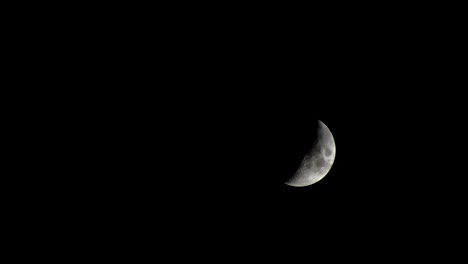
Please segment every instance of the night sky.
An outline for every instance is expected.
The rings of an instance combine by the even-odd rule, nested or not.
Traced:
[[[430,120],[418,114],[419,108],[413,109],[413,100],[402,91],[374,88],[378,78],[371,71],[364,74],[351,70],[343,75],[338,71],[330,75],[316,76],[313,71],[303,78],[287,75],[280,82],[266,81],[262,90],[257,84],[251,85],[251,79],[244,80],[245,88],[216,90],[210,97],[211,92],[189,92],[190,97],[178,92],[172,99],[175,105],[165,105],[153,115],[145,114],[141,121],[146,122],[144,136],[135,138],[137,152],[130,155],[136,157],[136,166],[132,166],[122,175],[124,190],[129,190],[129,211],[163,222],[176,236],[187,237],[192,244],[200,237],[207,237],[215,242],[242,239],[246,245],[255,246],[257,239],[277,249],[305,250],[318,241],[326,239],[325,245],[337,243],[351,244],[357,236],[372,241],[383,241],[388,237],[411,236],[428,236],[420,222],[431,216],[439,198],[430,191],[438,179],[437,172],[426,167],[431,161],[423,159],[430,147],[425,143],[433,138],[433,133],[424,134]],[[297,188],[284,185],[284,178],[296,170],[306,147],[313,138],[313,125],[316,119],[322,120],[332,132],[336,143],[336,159],[328,175],[316,184],[307,187]],[[288,243],[298,239],[312,239],[308,244]],[[216,246],[217,250],[225,250],[221,244]],[[370,243],[378,250],[380,245]],[[146,146],[149,137],[151,144]]]
[[[388,253],[388,241],[398,239],[408,249],[412,240],[422,241],[446,229],[440,228],[428,230],[428,224],[434,226],[441,215],[456,219],[462,192],[452,184],[460,174],[451,166],[457,157],[447,159],[448,152],[460,141],[459,130],[450,127],[458,122],[462,106],[460,97],[441,88],[450,86],[451,73],[436,55],[426,56],[432,51],[418,35],[386,31],[389,25],[374,26],[365,22],[353,25],[329,22],[308,33],[301,29],[275,27],[275,30],[265,31],[250,27],[250,31],[229,33],[240,25],[217,26],[205,31],[191,24],[173,25],[172,29],[162,33],[157,46],[145,41],[131,40],[140,45],[129,55],[100,73],[103,80],[116,80],[105,92],[92,92],[94,105],[88,113],[93,126],[88,135],[95,143],[93,165],[100,167],[84,180],[98,202],[89,201],[98,213],[131,225],[139,232],[161,237],[169,248],[188,247],[193,254],[202,254],[199,248],[241,258],[247,251],[274,257],[284,252],[294,254],[316,250],[335,254],[331,248],[354,255],[360,249]],[[314,123],[318,119],[328,126],[336,142],[336,157],[330,172],[320,181],[308,187],[295,188],[283,184],[285,178],[294,173],[313,137]],[[439,223],[446,228],[448,221]],[[180,26],[184,31],[173,31]],[[361,247],[356,240],[365,242]]]

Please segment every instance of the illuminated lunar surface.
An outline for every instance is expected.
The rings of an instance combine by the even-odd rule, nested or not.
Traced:
[[[324,123],[319,120],[318,122],[317,135],[311,149],[304,157],[298,169],[294,175],[284,183],[290,186],[299,187],[307,186],[317,182],[324,178],[330,170],[333,164],[335,158],[336,148],[334,139],[328,127]]]

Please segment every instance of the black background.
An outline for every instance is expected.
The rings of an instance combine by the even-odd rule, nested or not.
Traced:
[[[241,259],[252,253],[260,258],[321,252],[331,258],[338,252],[348,255],[360,254],[362,249],[385,254],[396,245],[400,252],[415,251],[414,244],[424,245],[433,238],[450,232],[451,223],[459,221],[461,190],[453,183],[460,174],[451,165],[457,161],[453,149],[461,140],[459,129],[462,104],[452,76],[458,72],[450,46],[446,28],[437,36],[435,24],[398,23],[392,18],[378,20],[379,14],[368,16],[301,16],[287,19],[271,14],[275,19],[242,18],[216,13],[206,16],[183,13],[161,16],[139,16],[135,19],[118,19],[92,25],[81,39],[74,34],[60,38],[65,61],[75,61],[73,69],[66,68],[54,73],[77,90],[66,100],[62,100],[63,108],[74,108],[63,117],[71,123],[63,130],[76,150],[76,159],[62,163],[65,171],[72,167],[76,177],[62,190],[65,196],[73,194],[72,202],[66,201],[66,207],[80,224],[78,230],[100,235],[104,240],[131,241],[146,246],[162,241],[158,249],[204,256],[210,252]],[[318,183],[304,188],[287,187],[283,182],[297,167],[318,118],[330,128],[336,143],[336,158],[330,173]],[[63,32],[76,32],[72,25]],[[55,66],[63,65],[59,59]]]

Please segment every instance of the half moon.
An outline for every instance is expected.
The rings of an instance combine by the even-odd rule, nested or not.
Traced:
[[[336,148],[334,139],[329,129],[324,123],[318,120],[317,135],[311,149],[304,157],[298,169],[293,176],[288,179],[285,184],[296,187],[304,187],[316,183],[326,176],[332,167],[335,158]]]

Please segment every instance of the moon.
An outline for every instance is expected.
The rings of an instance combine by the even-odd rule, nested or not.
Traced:
[[[318,119],[317,135],[313,144],[309,152],[304,157],[297,171],[293,175],[293,176],[286,180],[285,184],[294,187],[303,187],[308,186],[317,182],[324,178],[327,175],[331,168],[335,159],[336,149],[334,138],[328,127]]]

